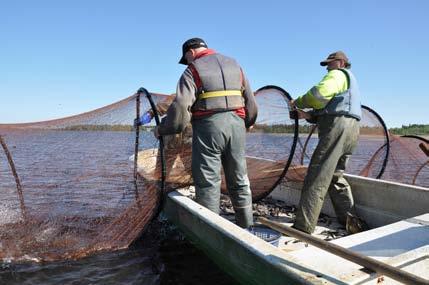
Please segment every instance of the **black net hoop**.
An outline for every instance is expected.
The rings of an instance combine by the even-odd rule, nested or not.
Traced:
[[[384,158],[383,156],[381,167],[378,173],[375,178],[379,180],[382,176],[385,170],[388,161],[390,149],[390,139],[388,130],[384,121],[380,115],[374,110],[368,106],[362,105],[362,109],[367,111],[375,117],[381,125],[383,130],[385,143],[380,147],[385,149],[384,154]]]
[[[293,134],[293,137],[285,144],[281,146],[286,151],[286,155],[279,161],[276,157],[277,162],[284,165],[282,171],[269,186],[264,189],[260,190],[252,186],[259,182],[251,180],[251,184],[253,195],[252,194],[253,201],[257,202],[270,194],[282,181],[286,175],[292,163],[298,139],[298,118],[290,119],[289,115],[291,111],[288,103],[292,100],[292,98],[289,93],[282,88],[274,85],[268,85],[258,89],[255,93],[255,95],[260,111],[265,109],[266,113],[259,114],[254,129],[258,129],[262,125],[284,125],[288,127],[288,132]],[[270,94],[278,94],[278,101],[273,102],[269,99]],[[266,108],[264,104],[268,105]]]

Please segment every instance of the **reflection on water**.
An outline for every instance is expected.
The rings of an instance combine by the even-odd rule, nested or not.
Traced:
[[[61,284],[144,284],[153,285],[158,284],[193,285],[201,284],[216,285],[233,285],[237,283],[223,272],[209,259],[189,242],[179,233],[164,221],[154,221],[145,233],[130,249],[96,255],[75,261],[66,261],[43,264],[0,264],[0,284],[44,284],[48,285]]]

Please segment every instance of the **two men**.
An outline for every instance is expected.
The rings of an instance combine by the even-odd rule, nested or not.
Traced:
[[[193,38],[186,41],[182,47],[182,56],[179,63],[188,66],[182,75],[178,83],[176,96],[167,111],[167,115],[154,131],[156,136],[181,133],[191,120],[193,130],[192,147],[192,173],[196,191],[196,201],[217,214],[219,210],[221,176],[221,166],[224,170],[226,183],[236,215],[236,223],[243,228],[253,225],[252,204],[251,195],[245,157],[245,138],[246,128],[250,127],[256,122],[257,108],[254,96],[248,81],[241,68],[235,60],[209,49],[205,41],[199,38]]]
[[[197,202],[218,214],[219,210],[220,186],[221,182],[220,169],[223,165],[228,190],[235,210],[237,224],[244,228],[253,225],[250,190],[245,159],[245,129],[251,127],[256,121],[257,109],[254,97],[244,73],[235,60],[217,53],[208,47],[202,39],[194,38],[185,42],[182,47],[182,57],[178,63],[189,65],[178,82],[176,97],[167,111],[167,115],[155,132],[156,136],[173,134],[182,132],[188,122],[192,120],[193,133],[192,152],[192,172],[196,189]],[[348,213],[354,213],[354,205],[350,186],[343,176],[347,163],[357,143],[361,116],[360,94],[355,78],[349,69],[351,65],[346,55],[340,51],[331,54],[319,64],[327,67],[328,73],[320,82],[304,95],[291,102],[292,107],[303,109],[309,108],[314,109],[308,113],[298,111],[300,117],[316,121],[319,132],[319,143],[312,157],[305,180],[294,227],[308,233],[313,233],[327,191],[331,197],[339,222],[345,225]]]
[[[357,143],[359,132],[359,122],[361,118],[361,109],[359,89],[355,78],[349,69],[351,65],[346,55],[339,51],[329,55],[327,59],[321,62],[320,66],[327,66],[328,72],[321,81],[304,95],[291,102],[292,107],[297,107],[301,109],[312,108],[308,113],[298,110],[298,118],[305,118],[316,122],[318,128],[319,142],[312,156],[304,182],[296,219],[293,227],[307,233],[313,233],[327,192],[330,196],[339,222],[346,226],[347,215],[354,214],[354,204],[351,189],[343,174],[349,159]]]

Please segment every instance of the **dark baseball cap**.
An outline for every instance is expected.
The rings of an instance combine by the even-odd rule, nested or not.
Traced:
[[[344,52],[340,51],[339,51],[332,53],[328,56],[326,60],[320,62],[320,63],[321,66],[325,66],[329,63],[335,60],[341,59],[345,61],[346,65],[346,67],[349,67],[350,65],[349,61],[347,57]]]
[[[179,62],[179,64],[182,64],[187,65],[187,62],[185,58],[185,54],[191,49],[202,47],[208,48],[208,47],[204,40],[200,38],[191,38],[183,43],[182,48],[182,56]]]

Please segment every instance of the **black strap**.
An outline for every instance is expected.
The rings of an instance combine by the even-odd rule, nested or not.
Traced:
[[[341,71],[346,75],[347,81],[347,89],[351,88],[350,87],[350,76],[349,74],[346,70],[342,69],[338,69]]]

